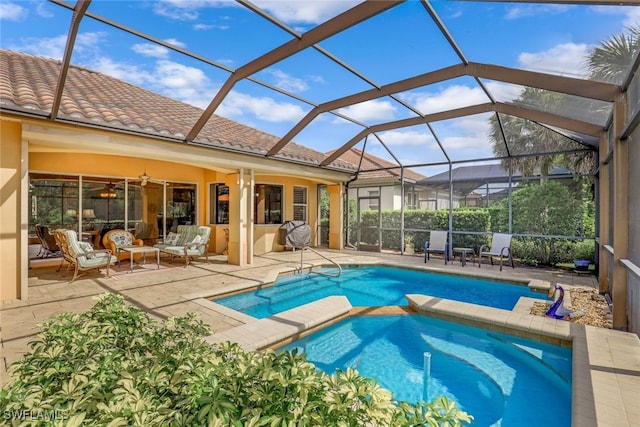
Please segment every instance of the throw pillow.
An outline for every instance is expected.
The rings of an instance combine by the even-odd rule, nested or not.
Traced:
[[[166,237],[164,240],[164,244],[167,245],[172,246],[176,245],[180,236],[181,235],[173,232],[170,232]]]
[[[199,244],[202,242],[202,238],[200,235],[196,235],[192,241],[189,243],[193,244],[190,246],[190,249],[197,249]]]
[[[94,250],[93,246],[88,242],[82,241],[77,242],[84,253],[86,257],[90,259],[95,257]]]

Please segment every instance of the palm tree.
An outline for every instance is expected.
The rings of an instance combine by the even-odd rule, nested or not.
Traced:
[[[560,151],[579,147],[576,143],[552,130],[522,118],[502,115],[501,119],[506,140],[505,142],[496,116],[492,116],[490,120],[491,128],[489,136],[493,143],[494,154],[499,157]],[[600,42],[588,55],[586,61],[590,79],[620,84],[626,78],[635,55],[640,47],[640,26],[629,26],[622,33],[613,35],[610,39]],[[551,92],[533,88],[525,88],[514,103],[545,111],[555,111],[563,114],[567,111],[579,110],[589,115],[594,122],[602,121],[602,114],[608,116],[610,110],[601,108],[600,103],[577,99],[564,94]],[[564,166],[576,172],[588,172],[593,167],[593,152],[587,151],[575,154],[534,156],[512,159],[512,166],[526,176],[531,176],[537,169],[544,177],[552,166]],[[509,162],[505,160],[502,165],[506,168]]]
[[[618,84],[622,83],[626,77],[633,59],[640,46],[640,26],[633,25],[627,27],[622,33],[613,35],[610,39],[599,43],[599,45],[592,50],[587,59],[587,65],[591,79],[603,81]]]
[[[505,142],[496,116],[492,116],[490,120],[491,127],[489,138],[493,141],[493,153],[498,157],[525,155],[525,157],[516,157],[512,159],[512,165],[515,170],[519,171],[525,176],[530,176],[538,172],[543,176],[547,176],[553,166],[563,166],[577,172],[585,172],[591,169],[593,165],[591,151],[585,151],[584,153],[556,155],[534,155],[538,153],[551,153],[576,149],[580,147],[576,142],[549,128],[528,120],[513,116],[501,115],[502,127],[506,141]],[[525,88],[514,104],[545,111],[555,111],[559,112],[568,110],[575,100],[563,94],[532,88]],[[503,168],[507,168],[508,160],[503,160]]]

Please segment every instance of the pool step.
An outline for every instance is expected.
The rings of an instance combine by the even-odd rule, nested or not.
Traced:
[[[339,319],[348,314],[352,307],[347,298],[343,296],[333,296],[309,303],[281,313],[208,336],[204,339],[210,343],[219,343],[227,341],[236,342],[247,351],[255,351],[270,347],[294,337],[298,337],[302,332]]]

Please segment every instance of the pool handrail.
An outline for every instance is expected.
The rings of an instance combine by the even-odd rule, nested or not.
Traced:
[[[321,272],[314,272],[314,273],[331,277],[337,277],[341,276],[342,272],[342,268],[341,268],[340,264],[317,251],[310,247],[306,245],[300,250],[301,254],[301,260],[299,270],[301,273],[303,269],[303,256],[305,250],[310,250],[317,255],[335,265],[338,269],[337,275]]]

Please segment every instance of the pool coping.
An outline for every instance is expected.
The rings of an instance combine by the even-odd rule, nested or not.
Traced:
[[[261,319],[251,318],[255,321],[237,327],[208,336],[204,339],[211,344],[229,341],[237,343],[246,351],[257,351],[276,346],[280,346],[298,339],[304,335],[309,334],[328,325],[347,317],[352,307],[346,296],[331,296]]]
[[[640,416],[640,407],[636,401],[640,391],[640,379],[633,374],[640,368],[640,338],[635,334],[614,330],[582,325],[552,318],[532,315],[525,311],[532,306],[525,296],[511,311],[417,294],[406,295],[410,307],[424,315],[481,327],[504,333],[554,344],[572,347],[572,425],[581,427],[611,425],[620,426],[631,426]],[[345,297],[328,297],[278,314],[264,319],[257,319],[223,306],[208,299],[214,296],[244,291],[252,287],[269,286],[282,274],[292,274],[296,270],[287,266],[270,271],[261,282],[254,281],[183,296],[205,307],[225,314],[245,324],[209,336],[205,339],[210,343],[227,341],[236,342],[249,352],[281,346],[348,317],[352,307]],[[546,292],[551,286],[551,282],[535,279],[527,282],[514,280],[501,280],[491,275],[474,273],[468,274],[459,273],[454,275],[526,284],[537,291]],[[352,263],[361,266],[377,265],[397,267],[383,262]],[[406,267],[415,270],[442,273],[427,267]],[[325,265],[320,263],[309,268]],[[343,298],[345,302],[334,298]]]

